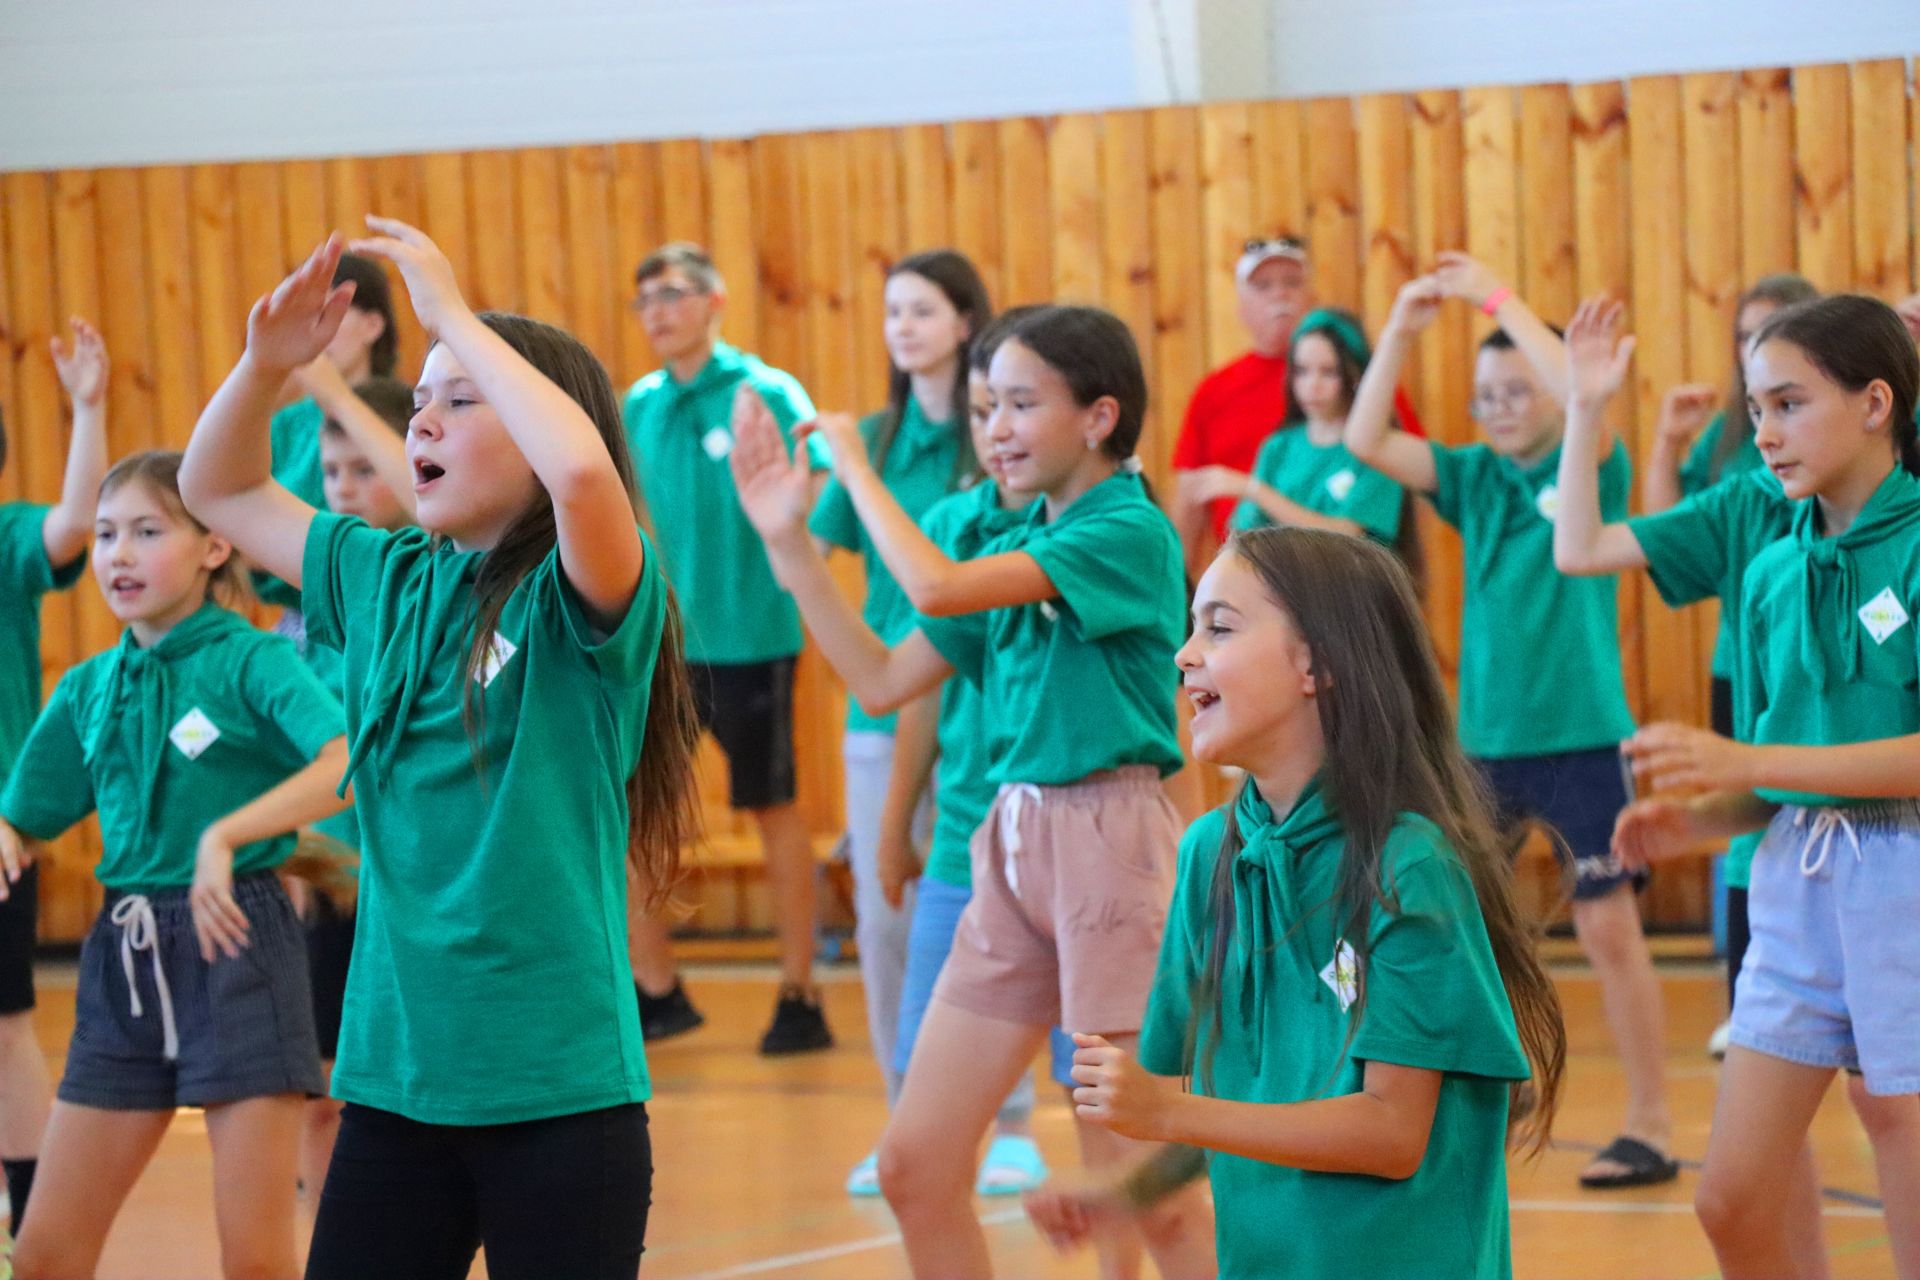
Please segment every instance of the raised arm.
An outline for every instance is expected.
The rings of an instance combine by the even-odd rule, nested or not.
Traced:
[[[812,482],[804,450],[789,451],[774,419],[759,396],[744,385],[736,395],[733,417],[734,447],[728,459],[742,506],[766,545],[769,561],[781,586],[794,596],[810,633],[855,700],[870,715],[884,714],[933,689],[953,671],[951,667],[920,631],[914,631],[899,645],[889,649],[841,593],[805,526],[813,505]]]
[[[561,564],[592,622],[612,628],[624,616],[638,586],[644,554],[632,500],[615,467],[601,432],[584,408],[479,319],[462,297],[449,260],[422,231],[394,219],[369,216],[368,224],[378,235],[353,241],[352,251],[390,261],[400,270],[421,323],[453,353],[488,402],[550,498],[554,507]]]
[[[1438,267],[1433,275],[1446,296],[1464,299],[1491,316],[1535,369],[1553,398],[1563,403],[1567,400],[1568,378],[1565,351],[1561,340],[1528,306],[1513,289],[1503,283],[1484,265],[1463,252],[1448,251],[1437,254]]]
[[[1642,507],[1645,514],[1657,514],[1674,506],[1685,496],[1681,471],[1691,448],[1711,418],[1718,393],[1710,384],[1681,384],[1669,389],[1663,397],[1652,446],[1641,489]]]
[[[802,431],[826,437],[831,450],[834,468],[874,546],[916,611],[932,616],[950,616],[1053,599],[1059,593],[1035,559],[1024,552],[1009,552],[959,562],[946,555],[902,508],[872,465],[855,420],[848,414],[824,414]]]
[[[1344,441],[1348,450],[1362,461],[1408,489],[1430,494],[1438,484],[1432,443],[1398,429],[1394,412],[1396,391],[1405,361],[1419,333],[1430,325],[1438,314],[1442,295],[1431,276],[1410,281],[1399,292],[1388,321],[1356,392],[1346,423]]]
[[[1566,341],[1571,389],[1565,435],[1558,470],[1559,505],[1554,518],[1554,550],[1556,566],[1565,574],[1592,575],[1646,567],[1646,556],[1629,525],[1602,522],[1597,474],[1604,454],[1613,448],[1613,434],[1603,425],[1606,407],[1623,383],[1636,339],[1619,333],[1623,307],[1602,297],[1583,301],[1570,323]]]
[[[292,585],[300,585],[305,544],[315,510],[273,480],[269,420],[293,371],[320,356],[339,327],[353,296],[352,284],[332,285],[333,273],[345,245],[333,235],[275,289],[255,303],[248,317],[247,345],[242,356],[203,411],[188,444],[180,474],[182,499],[196,519],[231,542],[249,560]]]
[[[72,432],[59,501],[49,510],[42,524],[43,546],[50,564],[57,568],[69,564],[86,551],[91,540],[99,487],[107,469],[108,455],[105,415],[109,362],[104,340],[92,325],[77,317],[71,319],[72,347],[54,337],[50,344],[56,370],[72,404]]]
[[[385,485],[411,518],[417,512],[417,498],[413,490],[414,478],[402,437],[394,432],[386,421],[359,397],[330,359],[323,356],[299,368],[294,380],[314,399],[328,419],[338,423],[359,450],[366,456],[381,483]]]

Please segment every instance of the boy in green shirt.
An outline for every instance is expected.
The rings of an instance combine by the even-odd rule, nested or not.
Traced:
[[[1438,514],[1461,531],[1465,564],[1459,675],[1460,741],[1480,767],[1519,849],[1523,827],[1538,820],[1554,831],[1556,852],[1571,877],[1575,931],[1599,981],[1627,1084],[1628,1106],[1619,1134],[1582,1173],[1581,1184],[1593,1189],[1649,1185],[1677,1178],[1678,1166],[1667,1154],[1671,1125],[1665,1090],[1662,1002],[1635,899],[1639,879],[1622,867],[1610,849],[1614,819],[1627,802],[1618,744],[1634,730],[1620,669],[1615,582],[1612,577],[1569,578],[1554,568],[1553,539],[1567,382],[1565,349],[1558,336],[1480,264],[1463,254],[1442,254],[1438,271],[1403,287],[1348,420],[1347,445],[1361,459],[1430,500]],[[1470,300],[1502,326],[1481,343],[1476,363],[1473,409],[1489,443],[1449,448],[1391,429],[1391,390],[1418,332],[1432,322],[1447,296]],[[1599,470],[1600,507],[1609,520],[1625,517],[1631,469],[1624,447],[1609,438]]]
[[[782,986],[761,1053],[782,1054],[828,1048],[833,1043],[813,980],[815,901],[811,841],[798,806],[792,708],[795,668],[803,637],[797,607],[774,580],[763,546],[739,507],[728,462],[733,445],[730,423],[735,391],[749,385],[765,400],[790,444],[794,427],[814,416],[814,408],[796,379],[718,340],[726,299],[725,282],[704,249],[674,242],[650,254],[636,269],[634,307],[663,366],[635,383],[625,397],[623,416],[640,487],[686,619],[686,654],[702,727],[712,732],[729,760],[731,806],[751,813],[758,828],[772,887],[780,942]],[[702,1023],[677,975],[665,924],[636,916],[629,936],[645,1034],[655,1040],[690,1030]]]
[[[58,375],[73,405],[72,433],[60,500],[52,507],[25,501],[0,504],[0,790],[4,785],[41,704],[40,601],[46,593],[71,586],[80,576],[93,527],[94,504],[107,459],[105,420],[108,356],[100,334],[87,323],[74,320],[72,347],[54,338],[51,350]],[[0,1164],[4,1165],[14,1235],[18,1232],[27,1207],[50,1103],[45,1059],[31,1025],[35,1001],[33,958],[37,933],[37,868],[29,867],[0,906]],[[0,423],[0,470],[8,460],[4,423]]]

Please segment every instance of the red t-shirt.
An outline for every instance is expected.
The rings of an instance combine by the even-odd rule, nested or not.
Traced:
[[[1192,470],[1216,464],[1251,473],[1263,442],[1277,429],[1286,416],[1288,391],[1287,359],[1251,352],[1209,374],[1197,387],[1189,403],[1173,457],[1174,470]],[[1397,388],[1395,405],[1400,427],[1419,436],[1425,433],[1403,391]],[[1236,500],[1229,498],[1213,502],[1210,513],[1216,537],[1224,540]]]

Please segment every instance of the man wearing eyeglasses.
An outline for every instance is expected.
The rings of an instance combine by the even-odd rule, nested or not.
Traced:
[[[812,978],[814,942],[814,875],[809,834],[797,804],[793,719],[794,671],[804,637],[796,605],[775,581],[761,541],[741,510],[730,472],[732,401],[740,385],[753,387],[786,433],[816,415],[810,399],[795,378],[718,339],[726,286],[710,257],[696,245],[680,242],[663,246],[638,265],[633,306],[663,367],[637,381],[625,397],[623,416],[638,479],[685,622],[685,647],[698,714],[728,757],[731,807],[752,813],[758,828],[774,897],[783,983],[761,1053],[782,1054],[831,1047],[832,1041]],[[695,1028],[702,1023],[678,978],[664,925],[651,919],[633,921],[632,950],[644,1038],[654,1041]]]

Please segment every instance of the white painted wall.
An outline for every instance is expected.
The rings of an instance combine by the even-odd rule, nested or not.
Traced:
[[[331,0],[0,0],[0,169],[382,153],[773,131],[1096,109],[1226,96],[1340,94],[1387,89],[1567,79],[1920,53],[1920,0],[1302,0]]]

